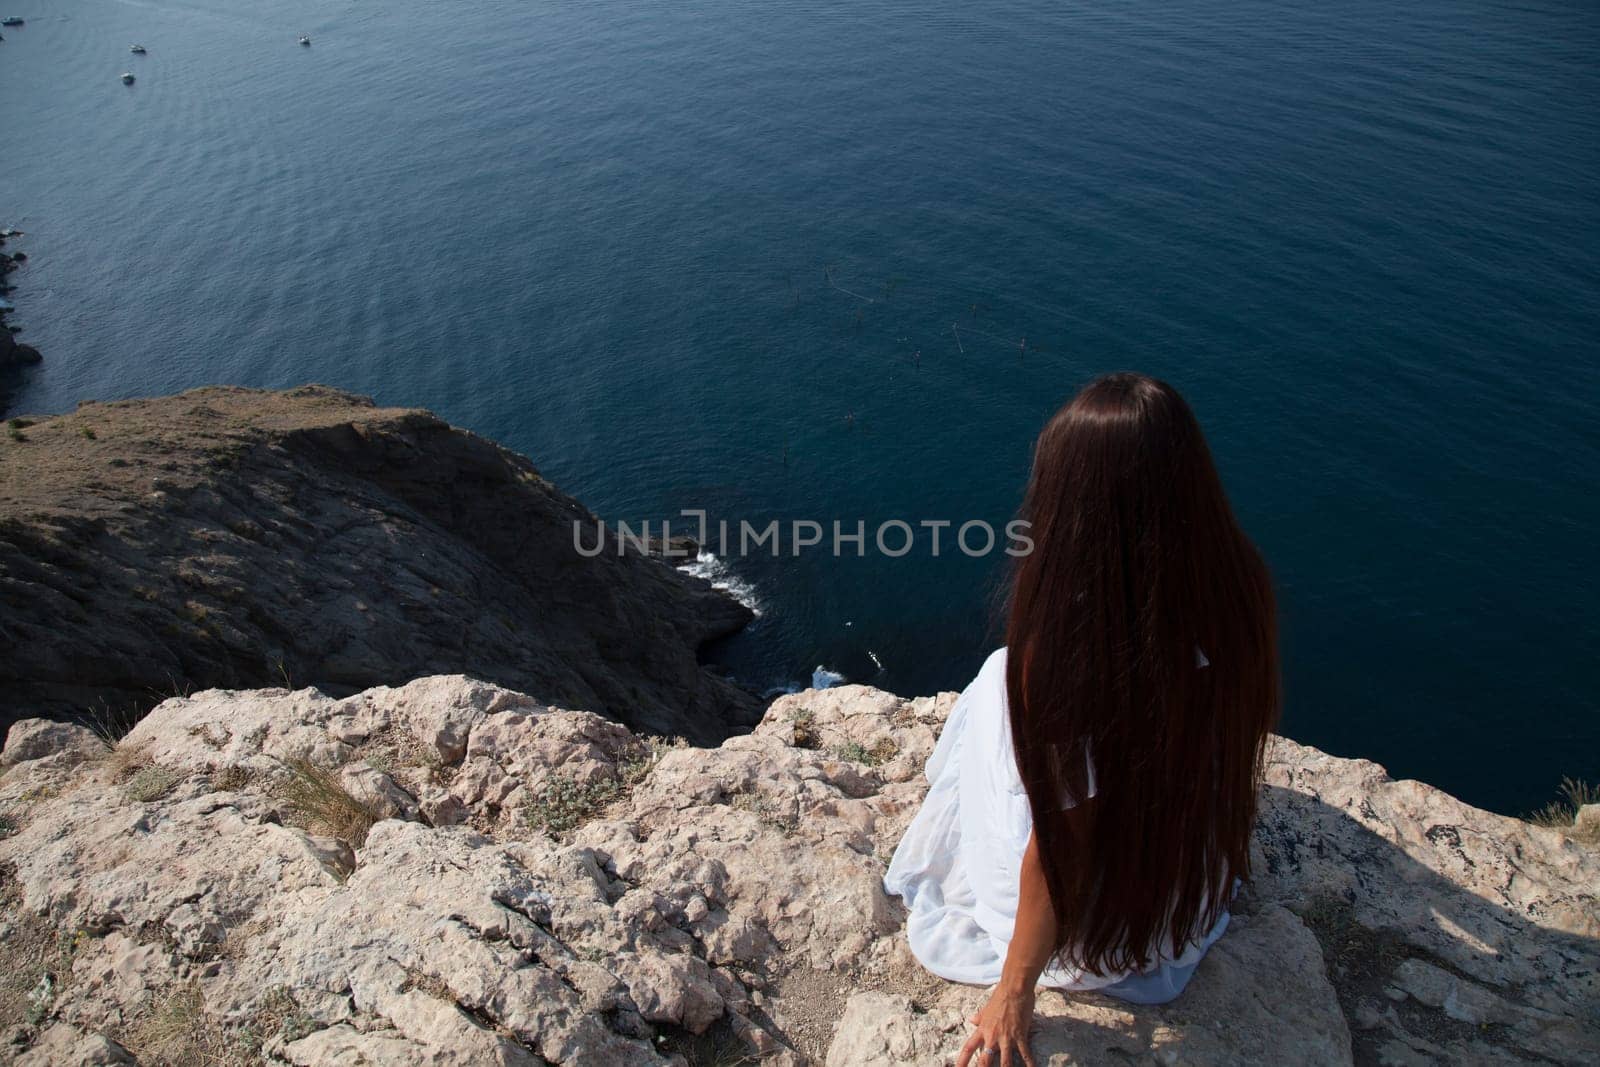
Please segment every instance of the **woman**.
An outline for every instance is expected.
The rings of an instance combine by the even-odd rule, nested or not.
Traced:
[[[1235,521],[1196,419],[1172,386],[1139,374],[1115,374],[1093,381],[1053,417],[1038,438],[1023,511],[1035,546],[1014,571],[1005,648],[993,654],[958,701],[928,765],[929,794],[894,855],[884,886],[907,902],[909,945],[926,968],[948,980],[995,986],[958,1061],[1033,1064],[1028,1039],[1036,986],[1097,991],[1140,1004],[1175,998],[1228,923],[1227,905],[1238,880],[1247,876],[1263,747],[1279,711],[1275,608],[1267,568]]]

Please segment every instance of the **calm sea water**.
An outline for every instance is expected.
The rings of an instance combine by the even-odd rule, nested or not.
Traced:
[[[1032,435],[1056,405],[1095,372],[1136,367],[1172,379],[1198,408],[1241,515],[1281,582],[1291,736],[1440,784],[1483,805],[1520,812],[1546,800],[1563,773],[1600,778],[1596,532],[1600,527],[1600,8],[1568,0],[1275,3],[1256,0],[774,3],[467,0],[458,3],[205,0],[6,0],[28,23],[0,43],[0,222],[29,230],[17,318],[47,357],[16,406],[36,412],[217,382],[279,387],[314,379],[421,406],[527,453],[558,483],[611,519],[657,518],[696,505],[730,519],[1007,519],[1019,501]],[[806,680],[817,665],[909,694],[962,686],[995,640],[991,609],[1001,558],[930,557],[926,541],[910,558],[730,560],[763,609],[759,623],[717,653],[745,681],[768,687]]]

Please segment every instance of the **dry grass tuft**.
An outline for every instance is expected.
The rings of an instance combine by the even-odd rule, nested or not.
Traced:
[[[102,699],[84,712],[82,723],[105,743],[108,750],[115,750],[121,741],[138,722],[138,715],[132,707],[115,708]]]
[[[792,743],[795,747],[805,749],[815,749],[821,746],[821,738],[815,727],[815,712],[809,708],[801,708],[794,712],[791,719],[792,729]]]
[[[725,1021],[720,1021],[701,1034],[696,1035],[671,1024],[659,1027],[658,1048],[664,1053],[680,1055],[687,1067],[758,1067],[760,1059],[743,1039],[739,1037]]]
[[[147,744],[113,743],[102,762],[110,781],[114,784],[119,784],[128,780],[140,771],[152,764]]]
[[[238,765],[228,765],[213,769],[208,776],[210,788],[215,791],[228,792],[237,792],[243,789],[256,779],[256,772],[246,767]]]
[[[1570,830],[1574,825],[1579,809],[1587,805],[1600,803],[1600,789],[1584,781],[1567,777],[1562,780],[1559,790],[1559,799],[1550,803],[1527,817],[1527,821],[1535,825],[1562,830]]]
[[[179,784],[183,776],[170,768],[157,764],[151,763],[134,772],[124,786],[124,792],[130,799],[144,803],[152,802],[166,796]]]
[[[179,988],[165,998],[138,1024],[125,1043],[137,1054],[139,1063],[153,1067],[248,1067],[263,1062],[249,1034],[230,1030],[206,1014],[199,984],[195,982]]]
[[[894,758],[899,752],[898,746],[892,739],[883,738],[868,747],[856,741],[848,741],[834,748],[831,753],[838,759],[862,764],[869,767],[877,767]]]
[[[448,786],[454,778],[458,768],[444,763],[436,749],[405,730],[390,727],[372,736],[359,750],[356,757],[373,769],[387,774],[414,795],[429,786]]]
[[[277,796],[290,810],[291,815],[307,828],[321,831],[346,842],[356,848],[362,847],[372,826],[382,818],[379,812],[350,794],[341,783],[337,774],[303,759],[291,759],[283,764],[288,773],[279,779]]]

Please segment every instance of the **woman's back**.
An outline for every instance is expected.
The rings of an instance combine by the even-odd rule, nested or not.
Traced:
[[[926,884],[930,855],[942,847],[955,850],[954,863],[932,858],[943,881],[936,891],[942,905],[963,901],[972,921],[959,931],[938,923],[913,926],[911,937],[916,955],[931,971],[953,980],[986,984],[996,981],[1016,922],[1019,888],[1017,872],[1034,826],[1029,799],[1015,767],[1005,685],[1007,650],[993,652],[957,702],[929,764],[930,801],[897,850],[884,884],[889,892],[907,897],[915,912],[915,897],[933,895]],[[1164,967],[1191,968],[1227,926],[1225,911],[1200,936],[1175,953],[1158,946],[1147,966],[1092,976],[1072,967],[1051,967],[1041,975],[1040,984],[1060,988],[1091,989],[1115,985],[1140,971],[1161,976]],[[1090,768],[1090,798],[1098,793],[1098,779]],[[1077,799],[1063,794],[1061,807],[1075,806]],[[954,822],[954,834],[942,823]]]
[[[1234,519],[1197,421],[1172,387],[1139,374],[1097,378],[1056,414],[1040,434],[1021,515],[1033,545],[1012,574],[1005,649],[992,655],[956,705],[928,768],[929,794],[895,855],[884,885],[908,903],[908,937],[919,960],[944,978],[998,985],[978,1020],[981,1032],[1015,1043],[1031,1010],[1034,984],[1097,989],[1134,1001],[1157,1002],[1178,995],[1206,949],[1225,930],[1231,889],[1247,874],[1263,750],[1279,708],[1275,607],[1267,568]]]

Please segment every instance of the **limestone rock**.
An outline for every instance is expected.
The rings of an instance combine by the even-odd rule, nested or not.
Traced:
[[[17,761],[0,780],[0,813],[14,832],[0,840],[0,1028],[17,1063],[148,1061],[150,1020],[180,1009],[196,1034],[255,1042],[270,1062],[322,1067],[350,1063],[628,1066],[678,1062],[948,1064],[986,991],[939,982],[916,967],[904,940],[902,907],[880,890],[886,862],[927,787],[921,772],[955,697],[906,700],[860,686],[795,694],[775,701],[756,730],[710,749],[647,742],[612,721],[460,676],[439,676],[337,698],[312,690],[206,691],[160,704],[108,757],[71,763],[54,756]],[[1420,783],[1391,781],[1377,766],[1274,740],[1255,850],[1256,875],[1235,903],[1232,923],[1176,1003],[1140,1008],[1094,994],[1041,993],[1034,1051],[1042,1063],[1595,1063],[1599,1057],[1600,856],[1568,835],[1478,811]],[[287,767],[299,759],[326,770],[334,789],[379,819],[361,834],[318,823]],[[45,972],[52,977],[31,1018],[14,1013]],[[126,774],[138,766],[165,786],[132,796]]]
[[[341,785],[352,797],[374,811],[382,818],[416,819],[419,813],[418,801],[388,774],[368,765],[345,765],[340,774]]]
[[[121,1046],[99,1034],[85,1034],[68,1025],[62,1024],[49,1028],[29,1050],[19,1055],[14,1062],[17,1067],[64,1067],[71,1064],[80,1067],[134,1067],[136,1060]]]
[[[1500,1056],[1571,1063],[1600,1060],[1600,956],[1600,855],[1555,831],[1476,809],[1420,782],[1392,780],[1373,762],[1339,759],[1278,738],[1269,753],[1266,791],[1256,833],[1255,896],[1283,901],[1338,950],[1329,971],[1348,1011],[1384,998],[1387,987],[1408,991],[1403,1009],[1354,1034],[1358,1058],[1378,1057],[1382,1048],[1431,1046],[1446,1058],[1474,1056],[1485,1035],[1458,1015],[1482,1010],[1495,997],[1494,1046]],[[1438,976],[1447,973],[1462,977],[1451,994]]]
[[[1351,1039],[1335,993],[1323,972],[1323,961],[1316,939],[1291,912],[1271,904],[1252,914],[1236,916],[1222,940],[1211,950],[1188,990],[1172,1005],[1138,1008],[1098,994],[1039,992],[1033,1048],[1039,1067],[1145,1060],[1161,1063],[1281,1064],[1291,1047],[1293,1063],[1311,1065],[1351,1063]],[[984,1003],[985,991],[951,986],[931,1011],[921,1010],[906,997],[864,992],[851,998],[828,1056],[829,1067],[913,1064],[942,1065],[965,1038],[968,1029],[961,1023]]]
[[[1584,805],[1578,809],[1573,822],[1573,836],[1580,840],[1593,844],[1600,844],[1600,803]]]
[[[6,736],[4,751],[0,755],[0,765],[10,766],[22,762],[58,755],[73,759],[91,758],[105,754],[108,746],[89,729],[78,725],[42,719],[24,719],[13,723]]]
[[[838,1023],[836,1038],[828,1049],[826,1067],[876,1067],[880,1065],[904,1065],[908,1067],[944,1067],[948,1061],[947,1050],[952,1041],[938,1019],[919,1009],[909,996],[867,991],[851,997]]]
[[[640,1015],[647,1021],[679,1024],[692,1033],[701,1033],[723,1014],[724,1004],[711,979],[711,972],[704,961],[690,954],[674,955],[652,954],[644,956],[621,956],[613,969],[625,985]]]

